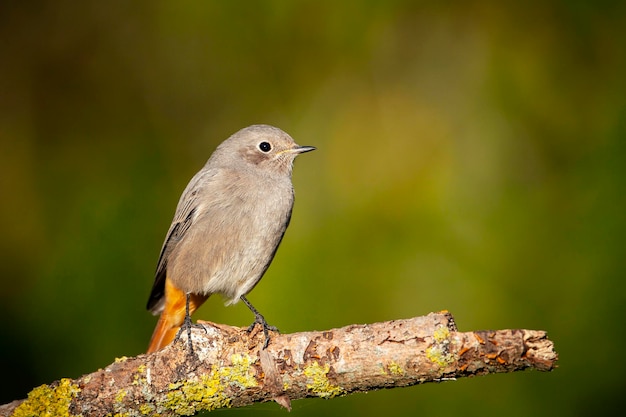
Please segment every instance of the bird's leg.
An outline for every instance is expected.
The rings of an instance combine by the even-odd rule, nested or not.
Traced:
[[[269,335],[269,331],[279,332],[279,330],[274,326],[269,325],[266,321],[263,315],[248,301],[246,297],[242,295],[240,298],[244,303],[251,311],[255,315],[255,319],[253,323],[249,327],[246,331],[250,332],[253,330],[256,324],[261,324],[265,338],[263,349],[266,349],[269,343],[270,339]]]
[[[178,341],[183,331],[186,330],[187,335],[188,339],[189,352],[193,357],[194,353],[193,345],[191,337],[191,330],[194,325],[191,319],[190,308],[190,295],[188,292],[186,295],[186,304],[185,317],[183,323],[178,332],[174,340],[174,341]],[[200,325],[197,326],[204,328],[204,327]]]

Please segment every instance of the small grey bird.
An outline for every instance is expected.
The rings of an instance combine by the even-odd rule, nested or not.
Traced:
[[[294,160],[298,154],[315,150],[313,146],[300,146],[284,131],[268,125],[254,125],[238,131],[218,146],[205,165],[191,180],[181,197],[161,251],[153,287],[146,308],[160,317],[149,344],[148,353],[161,349],[173,340],[184,324],[190,330],[192,313],[211,295],[217,293],[225,297],[227,305],[243,301],[256,316],[251,328],[257,323],[263,326],[266,347],[269,340],[268,330],[274,330],[244,296],[254,288],[270,265],[290,220],[294,199],[294,193],[291,178]]]

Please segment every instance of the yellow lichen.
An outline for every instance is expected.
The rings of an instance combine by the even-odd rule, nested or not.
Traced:
[[[433,335],[434,343],[426,349],[426,355],[429,360],[437,365],[441,368],[443,368],[454,362],[454,355],[451,354],[449,350],[450,346],[450,330],[446,327],[440,327],[434,331]]]
[[[117,393],[115,400],[117,403],[121,403],[126,395],[127,395],[127,392],[124,388]]]
[[[231,366],[213,367],[210,373],[189,381],[174,383],[169,385],[170,392],[162,406],[175,412],[180,415],[192,415],[201,410],[212,410],[231,406],[231,400],[226,394],[226,389],[231,384],[243,389],[257,386],[257,382],[254,376],[251,366],[253,362],[249,355],[233,354],[231,358]]]
[[[446,352],[438,346],[432,346],[426,349],[426,354],[427,358],[432,362],[437,364],[439,367],[443,368],[452,363],[454,359],[452,355]]]
[[[405,371],[404,370],[397,362],[393,361],[388,365],[388,367],[389,373],[395,376],[400,376],[404,375]]]
[[[344,390],[339,386],[331,384],[328,378],[328,373],[330,370],[330,365],[326,364],[322,367],[317,361],[305,367],[303,373],[309,380],[306,387],[319,397],[324,398],[331,398],[343,394]]]
[[[220,369],[221,373],[220,377],[224,379],[228,382],[237,385],[242,388],[247,388],[257,386],[257,381],[251,371],[252,360],[249,355],[233,354],[231,357],[232,367],[224,367]]]
[[[137,372],[138,373],[134,374],[132,385],[139,385],[139,383],[142,383],[147,382],[146,378],[142,377],[142,374],[144,374],[146,370],[146,365],[142,364],[137,368]]]
[[[228,407],[231,400],[224,395],[224,387],[220,382],[219,372],[214,368],[210,374],[201,376],[200,380],[195,380],[173,384],[169,385],[170,391],[164,404],[165,408],[173,410],[180,415],[192,415],[201,410],[213,410],[219,408]]]
[[[12,415],[14,417],[70,417],[69,408],[72,401],[80,391],[78,387],[72,383],[70,379],[65,378],[60,380],[57,386],[43,385],[35,388],[28,394],[28,398],[19,406],[17,407]]]
[[[433,336],[434,340],[438,343],[440,343],[446,341],[450,336],[450,332],[448,328],[446,327],[439,327],[434,331]]]
[[[128,360],[128,357],[124,356],[117,358],[115,358],[114,362],[117,363],[119,363],[124,362]]]
[[[154,415],[155,407],[151,404],[145,403],[147,404],[144,404],[140,405],[139,410],[142,415]]]

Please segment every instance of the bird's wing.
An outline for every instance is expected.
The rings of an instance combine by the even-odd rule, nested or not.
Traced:
[[[164,298],[165,285],[165,281],[167,274],[167,263],[170,255],[179,243],[185,236],[187,232],[197,217],[198,205],[198,196],[201,190],[196,186],[201,178],[196,177],[192,180],[183,194],[171,225],[169,229],[162,247],[156,271],[154,284],[147,305],[147,309],[156,315],[162,311]]]

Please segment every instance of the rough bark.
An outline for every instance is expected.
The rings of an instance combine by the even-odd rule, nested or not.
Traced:
[[[65,379],[33,389],[27,399],[0,406],[0,416],[45,415],[68,415],[100,416],[120,414],[134,416],[158,414],[162,416],[192,415],[202,410],[245,406],[253,403],[274,400],[289,409],[291,400],[309,397],[327,398],[383,388],[399,387],[489,373],[510,372],[532,368],[542,371],[551,371],[555,366],[557,355],[545,331],[527,330],[510,330],[458,332],[451,314],[446,311],[410,319],[363,325],[353,325],[321,332],[306,332],[290,334],[272,334],[271,342],[266,350],[261,349],[264,340],[262,332],[247,333],[245,329],[205,322],[205,328],[193,328],[192,335],[195,357],[189,354],[186,337],[161,351],[148,355],[119,359],[106,368],[73,380]]]

